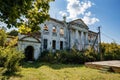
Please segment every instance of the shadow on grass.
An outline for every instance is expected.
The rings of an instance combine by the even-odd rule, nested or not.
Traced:
[[[1,76],[0,80],[10,80],[8,79],[12,76],[17,77],[24,77],[20,74],[18,74],[14,72],[6,72],[5,70],[0,73],[2,77]]]
[[[47,66],[53,69],[57,69],[68,68],[81,67],[85,66],[82,64],[68,64],[56,63],[52,64],[52,63],[38,62],[36,62],[30,63],[26,62],[21,66],[24,68],[40,68],[42,66]]]

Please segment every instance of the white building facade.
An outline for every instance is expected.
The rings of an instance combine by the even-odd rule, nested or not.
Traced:
[[[19,50],[23,51],[26,55],[27,58],[27,56],[29,57],[28,60],[30,60],[35,59],[35,60],[40,56],[41,52],[48,50],[48,51],[50,50],[54,51],[59,50],[70,49],[74,47],[79,50],[84,50],[88,48],[89,44],[88,36],[89,32],[89,29],[87,25],[80,19],[74,20],[70,22],[66,22],[64,19],[64,21],[60,21],[56,19],[50,18],[50,20],[43,22],[45,23],[40,24],[41,31],[40,29],[39,33],[40,31],[40,36],[38,37],[34,36],[22,35],[19,34],[19,38],[18,45]],[[27,54],[30,53],[32,54]]]

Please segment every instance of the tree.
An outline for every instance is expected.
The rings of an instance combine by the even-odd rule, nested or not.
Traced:
[[[13,30],[7,33],[7,34],[11,36],[18,36],[18,31],[17,30]]]
[[[5,45],[7,36],[4,30],[2,29],[0,29],[0,46],[4,47],[3,46]]]
[[[7,24],[7,27],[10,28],[14,26],[15,27],[17,27],[21,25],[26,24],[28,28],[29,27],[30,27],[32,32],[40,29],[39,26],[39,24],[44,22],[45,20],[49,18],[49,13],[48,15],[49,7],[50,7],[49,4],[50,1],[54,1],[52,0],[0,0],[0,6],[1,4],[0,11],[0,21],[1,21]]]
[[[5,46],[7,40],[7,36],[6,32],[2,29],[0,29],[0,68],[1,66],[5,69],[7,69],[6,72],[14,72],[19,70],[20,68],[19,69],[20,61],[24,58],[24,54],[16,49],[17,48],[13,48],[13,47],[17,42],[18,37],[17,39],[17,37],[11,41],[9,42],[7,46]]]
[[[114,60],[115,58],[115,60],[119,59],[120,61],[120,46],[118,44],[114,43],[102,43],[101,46],[101,50],[104,55],[104,59],[107,60]]]

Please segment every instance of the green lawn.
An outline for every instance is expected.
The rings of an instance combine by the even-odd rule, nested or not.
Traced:
[[[86,68],[85,66],[81,65],[76,65],[68,64],[70,65],[66,64],[68,65],[62,64],[56,64],[40,63],[25,63],[23,67],[20,72],[18,72],[12,75],[7,76],[5,75],[0,75],[0,78],[3,78],[7,80],[9,79],[10,80],[120,80],[120,74],[118,73],[112,73],[106,72],[108,73],[102,73],[101,71],[94,69]],[[1,67],[0,70],[1,72]]]

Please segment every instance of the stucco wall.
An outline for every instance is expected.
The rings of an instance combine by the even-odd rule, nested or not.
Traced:
[[[40,43],[33,38],[28,37],[28,38],[23,39],[22,41],[18,41],[18,49],[23,52],[25,52],[25,50],[28,46],[32,46],[34,49],[34,56],[33,56],[35,60],[39,58],[37,57],[39,57],[41,52],[40,47],[41,47],[41,43]],[[28,40],[29,41],[24,41],[24,40]],[[33,41],[35,42],[32,42]]]

